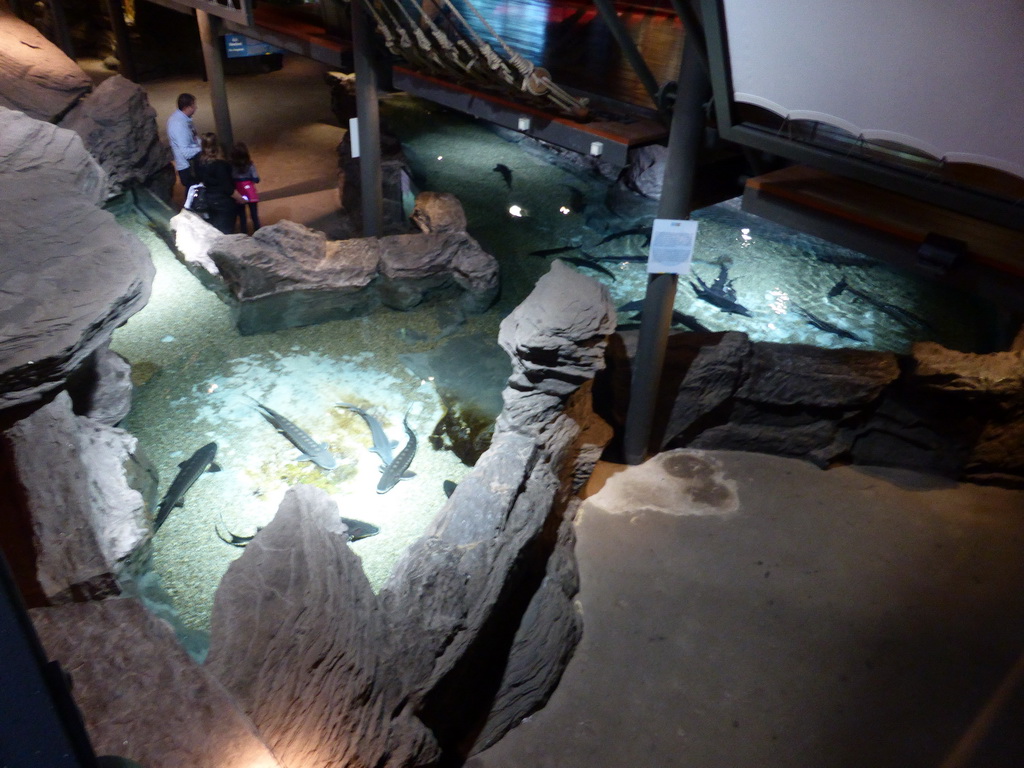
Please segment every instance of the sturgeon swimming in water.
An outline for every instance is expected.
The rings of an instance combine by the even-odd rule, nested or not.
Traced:
[[[219,471],[220,467],[214,462],[217,450],[217,442],[211,442],[200,448],[188,459],[179,464],[179,471],[160,503],[154,522],[154,533],[159,529],[174,507],[183,506],[185,495],[198,478],[208,471]]]
[[[414,475],[407,472],[415,455],[417,444],[416,436],[408,424],[408,412],[402,422],[409,440],[393,461],[384,468],[377,486],[377,493],[385,493],[395,486],[400,480]]]
[[[356,413],[363,418],[370,430],[373,444],[369,450],[377,454],[382,462],[382,469],[392,463],[394,459],[393,449],[397,446],[397,441],[389,440],[380,422],[361,408],[353,404],[338,402],[336,406],[348,409]]]
[[[295,459],[300,461],[307,460],[312,461],[323,469],[332,470],[338,467],[337,459],[331,454],[327,443],[318,443],[308,434],[287,418],[250,397],[256,405],[263,417],[272,425],[302,453]]]

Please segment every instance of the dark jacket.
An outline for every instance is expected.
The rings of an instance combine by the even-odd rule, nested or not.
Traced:
[[[208,205],[213,209],[224,209],[235,205],[232,196],[235,189],[230,162],[224,160],[215,160],[207,163],[201,160],[195,164],[197,179],[205,185]]]

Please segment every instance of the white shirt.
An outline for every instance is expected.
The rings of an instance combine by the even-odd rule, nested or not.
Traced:
[[[189,168],[189,160],[201,151],[201,147],[190,117],[180,110],[176,110],[167,120],[167,133],[174,159],[175,169],[179,171]]]

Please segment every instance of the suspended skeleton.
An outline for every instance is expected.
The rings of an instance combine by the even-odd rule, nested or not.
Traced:
[[[448,33],[441,29],[421,5],[410,0],[353,0],[363,2],[374,20],[388,50],[414,67],[429,74],[442,75],[504,90],[514,88],[550,103],[577,119],[586,118],[588,111],[587,100],[574,97],[553,83],[548,72],[532,63],[510,48],[495,32],[469,0],[463,0],[503,50],[506,58],[502,58],[491,45],[480,37],[450,0],[435,0],[457,23],[451,24]],[[413,6],[411,14],[406,2]]]

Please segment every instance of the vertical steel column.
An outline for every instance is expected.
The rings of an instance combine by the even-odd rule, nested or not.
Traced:
[[[221,56],[220,36],[222,29],[221,18],[212,16],[205,11],[195,10],[201,41],[202,53],[209,83],[212,106],[218,139],[229,150],[234,143],[226,90],[223,63]]]
[[[377,79],[374,67],[372,34],[362,0],[352,0],[351,5],[354,67],[355,71],[359,151],[360,188],[361,192],[363,237],[380,236],[383,232],[382,180]]]
[[[639,464],[647,458],[678,278],[676,274],[658,274],[649,276],[632,379],[630,397],[626,419],[623,450],[626,464]],[[685,41],[669,138],[662,193],[658,210],[658,218],[678,219],[689,218],[697,155],[703,138],[704,126],[703,104],[707,94],[708,80],[699,58],[698,47],[691,38]]]

